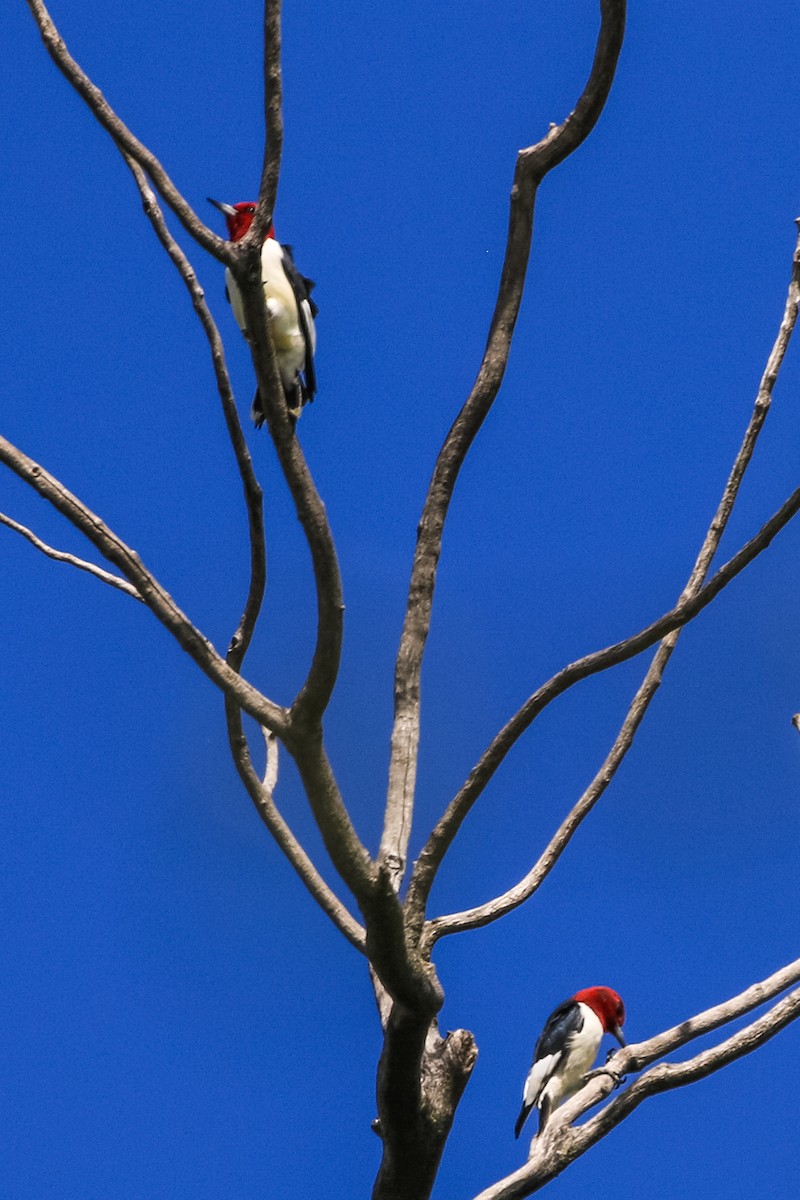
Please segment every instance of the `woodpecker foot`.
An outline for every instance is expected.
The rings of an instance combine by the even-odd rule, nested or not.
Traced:
[[[626,1076],[620,1074],[607,1067],[600,1067],[590,1072],[585,1076],[584,1083],[601,1076],[607,1076],[611,1078],[614,1084],[615,1089],[619,1087],[624,1083]]]

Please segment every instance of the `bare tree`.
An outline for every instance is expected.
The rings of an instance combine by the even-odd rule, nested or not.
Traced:
[[[445,997],[433,956],[439,939],[491,924],[531,898],[554,867],[582,822],[603,795],[632,745],[683,629],[760,555],[800,509],[799,487],[723,565],[711,569],[765,420],[800,302],[800,242],[794,253],[785,308],[742,441],[691,573],[676,603],[647,627],[564,666],[539,686],[491,740],[434,826],[416,863],[408,864],[420,737],[420,681],[446,518],[459,472],[502,384],[526,279],[538,187],[591,133],[608,99],[623,41],[625,0],[600,0],[600,27],[591,72],[572,112],[517,157],[511,194],[508,237],[497,299],[478,375],[439,452],[422,510],[395,673],[393,730],[383,834],[377,855],[370,854],[355,828],[328,756],[323,723],[339,672],[344,614],[339,566],[327,516],[289,417],[276,363],[260,279],[260,245],[274,208],[282,148],[280,0],[266,0],[264,17],[265,149],[256,217],[249,235],[233,245],[206,228],[149,149],[129,129],[71,55],[41,0],[26,0],[49,55],[112,139],[131,172],[153,230],[186,286],[205,337],[246,504],[250,551],[250,586],[241,617],[226,654],[219,653],[125,540],[52,474],[4,438],[0,438],[0,460],[71,522],[107,563],[107,568],[53,548],[10,515],[0,519],[45,554],[89,573],[145,605],[224,697],[230,751],[242,782],[271,835],[335,928],[369,963],[384,1036],[377,1083],[378,1116],[373,1126],[384,1147],[373,1200],[421,1200],[430,1195],[458,1105],[477,1058],[473,1034],[461,1028],[441,1036],[436,1019]],[[502,894],[459,913],[430,913],[431,886],[463,823],[518,740],[550,703],[587,678],[650,651],[654,651],[620,729],[597,773],[525,876]],[[608,1133],[651,1095],[693,1083],[759,1047],[800,1014],[799,959],[765,980],[666,1031],[616,1053],[607,1074],[597,1074],[555,1114],[522,1168],[481,1192],[479,1200],[509,1200],[534,1194]],[[266,555],[261,490],[237,413],[220,336],[191,263],[168,228],[165,206],[200,247],[234,272],[244,299],[253,365],[275,453],[308,545],[316,589],[316,642],[303,684],[288,704],[267,696],[243,672],[266,589]],[[276,803],[279,745],[296,764],[307,799],[338,878],[332,886],[295,836]],[[242,715],[257,721],[267,741],[267,767],[257,771]],[[719,1033],[717,1043],[683,1062],[664,1061],[697,1036]],[[766,1010],[732,1034],[728,1025],[762,1005]],[[638,1077],[614,1094],[618,1078]],[[577,1118],[600,1106],[582,1125]]]

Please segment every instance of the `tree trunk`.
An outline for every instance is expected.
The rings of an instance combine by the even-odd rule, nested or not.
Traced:
[[[472,1033],[458,1029],[441,1038],[436,1022],[423,1018],[395,1003],[392,1007],[385,1030],[383,1050],[378,1068],[377,1093],[379,1116],[374,1128],[383,1141],[383,1156],[372,1194],[372,1200],[428,1200],[457,1107],[476,1061],[477,1049]]]

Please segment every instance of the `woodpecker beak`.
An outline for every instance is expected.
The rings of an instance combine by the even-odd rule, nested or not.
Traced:
[[[225,215],[234,217],[238,215],[235,208],[231,204],[224,203],[209,197],[207,197],[208,202],[210,203]]]
[[[626,1042],[620,1027],[616,1024],[611,1030],[612,1035],[617,1039],[621,1047],[626,1047]]]

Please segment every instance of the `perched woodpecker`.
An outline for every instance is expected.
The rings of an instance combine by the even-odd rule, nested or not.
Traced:
[[[532,1065],[523,1089],[523,1103],[515,1127],[515,1138],[519,1136],[526,1119],[535,1106],[539,1109],[539,1134],[543,1130],[553,1110],[580,1089],[595,1060],[604,1033],[611,1033],[622,1046],[626,1045],[621,1029],[625,1019],[625,1007],[619,995],[608,987],[592,987],[580,991],[559,1006],[549,1017],[536,1044]]]
[[[294,262],[291,247],[277,242],[274,226],[270,225],[262,249],[262,281],[280,375],[293,421],[299,416],[303,405],[313,400],[317,389],[314,359],[316,340],[314,320],[318,310],[310,295],[314,282],[300,274]],[[243,238],[250,228],[256,211],[255,202],[224,203],[208,198],[225,216],[229,239],[235,242]],[[232,306],[235,318],[246,339],[248,334],[240,290],[230,270],[226,268],[226,295]],[[251,414],[256,426],[262,426],[265,416],[259,393],[255,393]]]

